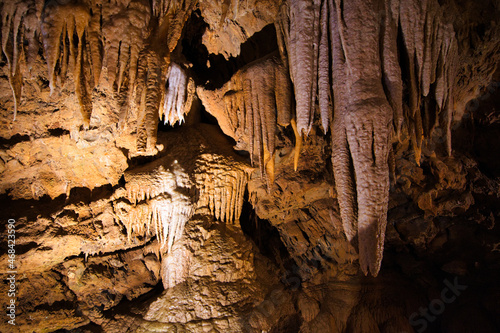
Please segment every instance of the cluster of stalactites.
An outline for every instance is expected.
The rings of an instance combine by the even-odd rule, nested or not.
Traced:
[[[191,201],[190,190],[192,184],[188,176],[175,161],[168,171],[162,166],[152,169],[132,171],[125,174],[126,201],[117,201],[115,209],[117,216],[126,228],[129,239],[134,236],[156,235],[161,248],[160,254],[170,250],[173,243],[182,236],[184,226],[194,213],[194,207]]]
[[[90,97],[87,91],[86,82],[82,68],[83,64],[83,55],[85,46],[84,35],[88,27],[91,18],[90,9],[86,4],[80,1],[68,2],[60,3],[55,0],[49,0],[45,5],[42,14],[42,22],[41,27],[46,60],[48,68],[49,83],[51,94],[54,92],[56,84],[56,65],[60,70],[59,78],[63,81],[66,77],[68,72],[72,71],[75,90],[84,124],[88,126],[92,108]],[[68,46],[65,41],[69,41]]]
[[[184,116],[190,111],[195,92],[194,80],[188,76],[182,67],[172,62],[166,76],[166,86],[168,87],[163,97],[163,101],[160,105],[159,116],[163,120],[165,124],[173,125],[177,123],[182,124],[184,121]]]
[[[148,28],[151,17],[149,2],[145,0],[126,2],[122,5],[114,4],[104,4],[96,9],[101,10],[103,19],[101,30],[102,30],[101,37],[103,45],[103,57],[101,67],[99,58],[94,63],[96,67],[94,71],[96,76],[96,82],[107,83],[120,93],[125,77],[126,70],[128,67],[128,85],[130,90],[134,86],[138,60],[140,51],[144,46],[145,41],[148,37]],[[98,77],[102,66],[103,73],[101,78]],[[99,55],[98,51],[94,54]]]
[[[458,66],[458,46],[453,27],[451,23],[445,23],[444,16],[444,11],[436,0],[421,1],[401,1],[399,11],[399,20],[408,58],[407,81],[409,101],[404,107],[403,117],[409,133],[415,153],[415,159],[419,164],[423,137],[429,137],[435,127],[440,126],[445,134],[446,149],[448,154],[451,154],[451,123],[454,107],[454,89]]]
[[[292,116],[291,103],[291,86],[286,67],[275,57],[268,58],[253,64],[237,72],[232,78],[222,89],[224,94],[223,99],[225,111],[235,135],[235,139],[238,144],[237,149],[243,149],[250,152],[251,160],[253,165],[256,156],[262,175],[266,176],[268,183],[272,183],[274,179],[274,165],[275,139],[277,124],[284,126],[290,124]]]
[[[403,124],[410,136],[417,164],[421,154],[422,139],[429,136],[436,126],[441,126],[446,134],[446,150],[451,153],[450,125],[454,103],[453,98],[454,82],[457,72],[458,46],[452,24],[445,22],[443,11],[437,0],[417,1],[386,0],[383,4],[375,4],[376,19],[379,24],[377,37],[380,43],[382,65],[380,69],[387,92],[386,96],[393,110],[394,128],[396,135],[400,137]],[[313,123],[315,110],[319,110],[322,128],[325,134],[328,130],[332,115],[333,95],[330,70],[334,70],[337,64],[332,62],[331,37],[331,21],[335,19],[330,8],[336,8],[337,15],[342,16],[345,9],[352,6],[353,1],[348,1],[344,4],[329,0],[290,0],[283,20],[277,25],[279,41],[283,51],[287,56],[290,68],[290,74],[295,90],[297,132],[308,135]],[[404,55],[398,55],[398,37],[404,41]],[[403,85],[407,88],[408,102],[403,104]],[[404,68],[400,68],[400,57],[404,57],[407,63]],[[344,39],[344,33],[339,37]]]
[[[193,206],[188,198],[182,195],[173,196],[162,194],[136,205],[131,205],[122,201],[117,203],[115,209],[120,220],[126,228],[129,243],[132,237],[139,236],[143,237],[156,235],[160,247],[158,253],[169,252],[174,242],[182,237],[184,226],[191,217],[193,213]]]
[[[171,5],[164,16],[160,12],[159,26],[154,31],[149,39],[148,46],[139,53],[136,84],[134,88],[135,98],[135,111],[137,115],[137,153],[155,153],[156,133],[160,114],[165,116],[167,112],[173,111],[169,115],[173,121],[176,117],[180,120],[190,107],[194,92],[194,81],[188,79],[184,71],[179,71],[176,64],[170,66],[171,62],[170,56],[176,47],[181,36],[184,25],[193,8],[195,1],[188,0],[180,2],[172,0]],[[182,100],[183,93],[185,97],[186,109],[181,111],[178,100]],[[172,83],[172,89],[165,90],[167,80],[172,81],[178,80],[178,85]],[[179,86],[183,81],[188,81],[183,87]],[[175,105],[169,104],[171,100]],[[165,109],[170,107],[170,111]]]
[[[152,0],[152,4],[153,14],[157,17],[162,18],[169,14],[173,14],[186,9],[191,6],[194,1],[190,0]]]
[[[13,93],[14,101],[14,121],[16,118],[17,112],[21,97],[23,81],[23,71],[22,66],[27,65],[26,69],[30,72],[36,59],[39,47],[40,19],[42,3],[37,1],[13,0],[3,3],[1,8],[2,44],[2,51],[7,60],[8,68],[8,80]],[[24,45],[26,39],[27,44],[26,51]]]
[[[177,44],[185,22],[196,1],[153,1],[152,6],[149,0],[118,0],[105,2],[77,0],[71,1],[49,0],[45,2],[19,0],[2,4],[2,49],[7,58],[10,73],[9,77],[15,100],[14,118],[20,101],[23,74],[18,63],[27,61],[29,70],[38,53],[41,34],[47,65],[51,94],[71,73],[75,86],[75,90],[84,124],[89,125],[92,109],[92,102],[89,90],[97,85],[114,90],[121,106],[119,117],[121,129],[133,113],[139,119],[137,132],[143,135],[138,138],[138,151],[153,147],[160,101],[166,101],[161,107],[169,107],[170,121],[181,120],[184,112],[179,106],[181,99],[188,104],[192,99],[195,84],[176,68],[170,75],[170,81],[178,80],[178,85],[173,84],[169,91],[164,90],[165,73],[170,61],[169,56]],[[153,15],[161,19],[158,28],[149,26]],[[144,91],[147,97],[142,99]]]
[[[444,23],[442,10],[437,0],[419,1],[386,0],[382,2],[374,0],[365,1],[359,0],[290,0],[283,12],[283,18],[277,28],[281,52],[289,62],[291,78],[295,89],[296,111],[296,133],[307,136],[313,124],[315,112],[318,107],[324,133],[330,128],[332,135],[332,161],[342,219],[347,238],[358,243],[361,269],[377,276],[381,263],[387,214],[389,179],[387,162],[392,128],[398,137],[405,129],[412,143],[417,161],[419,161],[423,135],[429,135],[439,118],[446,134],[447,150],[451,151],[450,124],[453,107],[453,88],[456,71],[457,45],[452,26]],[[398,44],[400,39],[404,40],[404,50]]]
[[[233,223],[238,220],[241,214],[244,198],[244,193],[247,185],[248,175],[245,169],[237,163],[231,163],[219,156],[210,154],[203,154],[196,164],[196,183],[199,193],[198,207],[208,207],[210,211],[217,220],[228,223]]]

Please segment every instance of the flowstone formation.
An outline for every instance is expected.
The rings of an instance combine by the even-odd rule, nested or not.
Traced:
[[[498,1],[418,0],[235,0],[213,1],[181,0],[0,0],[1,29],[0,90],[0,196],[2,221],[15,221],[16,327],[0,321],[0,331],[157,332],[413,332],[499,331],[498,286],[500,194],[498,153],[499,117],[500,6]],[[0,227],[1,261],[9,259],[8,227]],[[438,297],[451,292],[456,296],[451,303]],[[0,293],[8,295],[9,285],[4,277]],[[446,309],[436,315],[433,307],[441,301]]]

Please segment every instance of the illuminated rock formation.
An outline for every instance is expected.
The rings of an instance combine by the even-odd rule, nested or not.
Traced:
[[[1,332],[99,331],[108,332],[302,332],[496,332],[500,331],[498,317],[500,245],[499,115],[500,9],[498,1],[418,0],[235,0],[213,1],[179,0],[0,0],[0,221],[0,240],[3,281],[0,292],[16,304],[16,326],[0,321]],[[14,298],[10,294],[12,273],[17,281]]]

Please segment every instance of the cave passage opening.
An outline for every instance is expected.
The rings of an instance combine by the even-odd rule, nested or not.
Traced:
[[[270,54],[279,50],[274,24],[270,24],[247,39],[247,41],[240,45],[240,53],[237,57],[232,56],[226,59],[223,54],[213,54],[208,51],[202,40],[203,35],[209,27],[203,18],[199,10],[195,10],[188,20],[184,32],[184,36],[181,41],[182,49],[182,53],[188,62],[192,63],[190,73],[194,79],[197,86],[202,86],[206,88],[212,90],[220,88],[240,69],[254,61],[262,58]]]

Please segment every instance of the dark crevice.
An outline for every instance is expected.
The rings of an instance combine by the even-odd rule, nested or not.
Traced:
[[[26,244],[16,244],[15,251],[16,251],[16,255],[21,255],[37,247],[38,247],[38,243],[37,243],[33,241]]]
[[[208,112],[204,107],[201,108],[200,117],[200,122],[203,123],[207,124],[214,125],[218,126],[220,129],[218,122],[216,118],[209,113]]]
[[[497,110],[500,103],[500,84],[495,83],[490,86],[482,97],[474,104],[475,108],[471,106],[474,117],[474,123],[475,133],[473,145],[473,152],[476,158],[479,163],[479,167],[481,171],[490,177],[495,178],[500,178],[500,142],[498,138],[500,137],[500,111]]]
[[[147,309],[150,303],[152,303],[157,297],[161,295],[164,290],[163,284],[160,280],[156,285],[152,286],[151,285],[152,289],[146,293],[143,294],[134,299],[130,300],[124,297],[119,303],[108,310],[103,311],[103,315],[108,318],[113,318],[117,315],[128,315],[133,317],[142,318],[142,316],[138,314],[133,312],[133,309]]]
[[[0,146],[2,146],[2,148],[7,149],[10,147],[22,142],[25,142],[30,141],[30,137],[27,135],[16,134],[11,137],[12,138],[7,139],[2,137],[1,139],[0,137]]]
[[[224,136],[228,141],[229,145],[233,147],[236,145],[236,141],[231,137],[225,134],[220,127],[217,118],[216,118],[207,111],[203,105],[202,104],[199,112],[200,114],[200,122],[203,124],[207,124],[216,126],[220,134]]]
[[[69,131],[61,128],[56,128],[54,129],[48,129],[50,136],[58,137],[66,135],[69,135],[70,133]]]
[[[100,325],[91,322],[89,324],[75,328],[70,330],[62,329],[54,331],[54,333],[90,333],[88,332],[95,333],[100,333],[104,332]]]
[[[243,233],[249,237],[255,244],[262,255],[266,257],[279,267],[281,271],[282,281],[287,288],[296,289],[301,283],[301,278],[298,273],[300,270],[282,240],[279,230],[271,224],[268,220],[260,219],[257,215],[252,205],[248,200],[248,192],[246,191],[240,219],[240,223]]]
[[[181,42],[182,46],[183,54],[188,61],[192,63],[191,74],[195,81],[196,85],[203,86],[208,89],[219,89],[225,82],[229,81],[233,74],[241,68],[255,60],[259,59],[278,50],[277,38],[275,28],[273,24],[268,25],[248,39],[245,43],[241,44],[241,50],[239,56],[226,58],[220,54],[209,54],[207,48],[202,42],[203,35],[208,26],[204,21],[199,10],[196,10],[191,16],[186,25],[184,37]]]
[[[281,239],[279,231],[269,221],[261,219],[258,217],[252,205],[248,200],[248,191],[246,191],[240,219],[240,223],[243,233],[249,237],[257,246],[261,254],[268,258],[278,265],[290,259],[290,256],[286,248]]]
[[[19,199],[13,200],[7,193],[0,195],[0,217],[4,219],[13,218],[17,220],[22,217],[26,217],[30,221],[34,221],[41,217],[45,217],[51,219],[51,215],[61,210],[66,206],[72,204],[81,203],[88,204],[93,201],[96,201],[110,197],[118,185],[114,186],[108,184],[92,189],[85,187],[73,187],[68,198],[64,193],[53,199],[49,196],[45,195],[37,200],[33,199]]]

